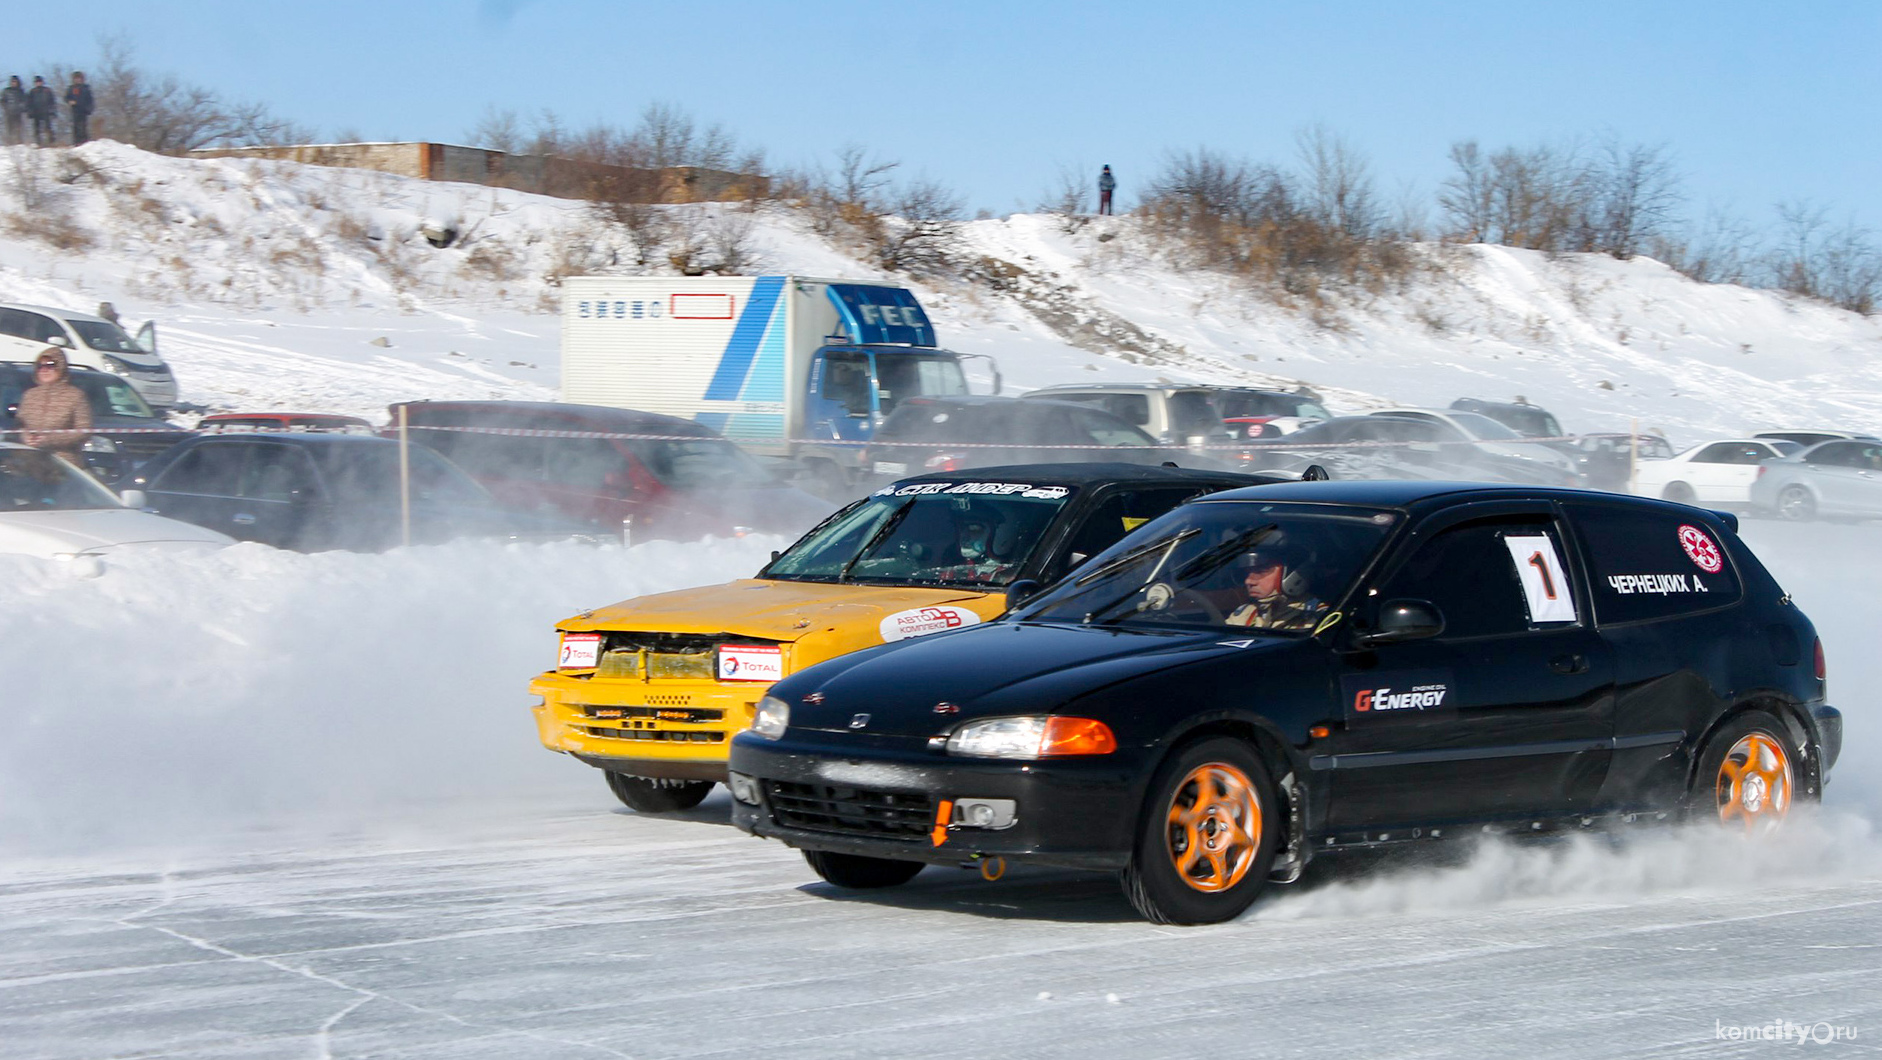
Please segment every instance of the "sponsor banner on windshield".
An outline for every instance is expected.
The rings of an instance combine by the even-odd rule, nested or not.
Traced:
[[[1055,485],[1040,485],[1006,482],[936,482],[886,486],[875,493],[879,496],[955,495],[1018,496],[1035,499],[1062,499],[1071,493],[1070,487]]]
[[[967,609],[948,605],[937,605],[906,610],[889,615],[882,620],[879,626],[880,635],[885,642],[892,642],[977,624],[981,621],[979,614]]]
[[[774,646],[724,644],[718,648],[717,675],[720,681],[776,682],[784,677],[780,647]]]

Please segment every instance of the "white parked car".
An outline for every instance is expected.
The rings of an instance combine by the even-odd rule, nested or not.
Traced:
[[[121,326],[103,317],[33,305],[0,302],[0,361],[32,362],[48,345],[63,348],[69,363],[116,374],[129,383],[148,404],[161,410],[175,406],[178,388],[170,368],[157,353],[154,321],[145,323],[134,340]]]
[[[106,555],[124,549],[196,550],[233,545],[234,539],[218,532],[129,507],[88,474],[46,452],[13,443],[0,443],[0,552],[82,562],[88,569],[97,570]]]
[[[1751,487],[1758,477],[1761,463],[1802,449],[1796,442],[1756,438],[1720,440],[1699,443],[1667,459],[1641,461],[1635,466],[1634,493],[1686,503],[1705,505],[1748,506],[1751,502]]]

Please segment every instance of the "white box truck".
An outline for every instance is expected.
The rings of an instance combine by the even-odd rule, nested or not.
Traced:
[[[864,444],[899,400],[916,395],[960,395],[968,392],[959,354],[937,347],[934,329],[911,290],[887,283],[777,275],[749,277],[575,277],[564,280],[561,381],[564,401],[642,410],[697,420],[757,453],[798,459],[815,478],[837,489],[857,479]]]

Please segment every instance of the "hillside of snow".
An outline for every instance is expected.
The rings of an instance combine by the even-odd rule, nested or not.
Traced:
[[[1132,217],[1092,218],[1076,226],[1045,214],[969,222],[963,239],[998,286],[964,280],[914,284],[947,346],[997,357],[1010,392],[1061,382],[1163,379],[1315,387],[1338,411],[1520,396],[1554,410],[1571,431],[1658,427],[1678,443],[1781,426],[1882,427],[1882,322],[1774,292],[1696,283],[1651,260],[1544,254],[1494,246],[1424,246],[1421,276],[1389,294],[1338,296],[1314,310],[1279,305],[1229,276],[1173,266]],[[188,405],[207,410],[290,408],[382,416],[387,402],[416,398],[554,398],[558,379],[557,282],[562,275],[637,270],[630,243],[593,225],[580,203],[505,190],[282,162],[174,159],[103,141],[73,150],[0,150],[0,299],[90,310],[109,300],[129,324],[153,318]],[[811,231],[800,212],[775,204],[749,211],[716,204],[669,208],[700,224],[747,225],[753,271],[873,277],[883,275]],[[441,250],[423,238],[425,227],[454,227],[459,238]]]

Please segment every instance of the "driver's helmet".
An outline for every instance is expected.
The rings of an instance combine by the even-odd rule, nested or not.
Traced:
[[[956,498],[958,507],[954,509],[958,548],[964,560],[971,563],[988,559],[994,550],[996,535],[1003,520],[998,510],[992,505],[969,498]]]
[[[1308,559],[1303,550],[1280,537],[1263,542],[1244,556],[1238,566],[1242,577],[1277,566],[1282,568],[1281,592],[1288,596],[1298,596],[1306,591]]]

